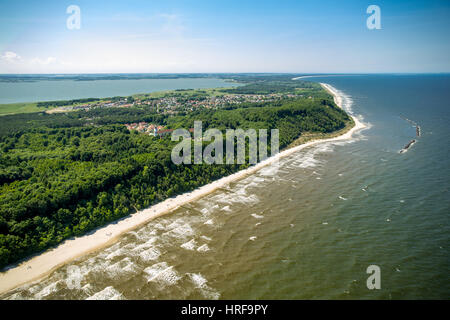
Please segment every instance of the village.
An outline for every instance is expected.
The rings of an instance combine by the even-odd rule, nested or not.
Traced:
[[[137,123],[125,124],[128,130],[133,131],[131,130],[139,131],[137,132],[148,134],[156,137],[157,136],[161,137],[166,135],[172,132],[174,130],[169,129],[165,129],[163,126],[155,124],[144,122],[141,122]]]
[[[190,95],[185,95],[178,93],[173,94],[169,93],[162,97],[153,97],[149,94],[133,97],[115,97],[104,100],[69,106],[63,106],[45,111],[48,113],[55,113],[73,111],[87,111],[98,108],[129,108],[133,107],[142,108],[153,108],[155,112],[168,115],[190,112],[201,109],[217,109],[244,103],[261,103],[268,102],[290,98],[298,98],[304,96],[300,94],[284,94],[280,93],[266,94],[234,94],[212,95],[205,95],[200,92],[195,92]],[[128,130],[151,135],[157,137],[161,137],[171,133],[173,130],[167,129],[163,126],[158,124],[143,122],[125,124]]]
[[[301,97],[303,95],[295,94],[285,94],[276,93],[272,94],[228,94],[213,96],[197,95],[185,96],[187,95],[171,96],[167,95],[162,97],[156,98],[149,95],[140,96],[135,98],[131,97],[116,97],[105,100],[69,106],[62,106],[45,112],[50,113],[85,110],[86,111],[97,108],[119,108],[142,107],[147,107],[154,108],[156,112],[164,114],[176,114],[180,112],[188,112],[203,108],[210,109],[216,109],[243,103],[260,103],[284,99]]]
[[[287,98],[293,98],[301,96],[294,94],[268,94],[264,95],[252,94],[228,94],[230,95],[201,97],[200,98],[172,97],[154,98],[145,100],[136,98],[131,105],[127,100],[117,102],[115,105],[109,102],[101,107],[124,107],[149,105],[155,107],[158,113],[169,114],[175,114],[181,111],[193,111],[201,108],[216,109],[235,104],[240,104],[246,102],[255,103],[259,103],[277,100]],[[134,130],[138,132],[151,135],[157,137],[162,137],[171,133],[173,129],[167,129],[162,125],[144,122],[125,124],[128,130]]]

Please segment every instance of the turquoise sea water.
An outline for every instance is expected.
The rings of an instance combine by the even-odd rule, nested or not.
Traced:
[[[0,82],[0,104],[23,102],[48,101],[78,99],[83,98],[100,98],[118,96],[126,96],[139,93],[146,93],[169,90],[182,89],[197,89],[206,88],[229,87],[236,86],[236,83],[227,82],[223,80],[211,78],[180,78],[178,79],[156,79],[124,80],[101,80],[85,81],[63,80],[46,80],[30,82]]]
[[[116,244],[61,267],[44,280],[15,290],[1,297],[15,299],[79,299],[94,298],[159,299],[411,299],[450,298],[450,170],[449,166],[450,112],[450,75],[368,75],[313,78],[308,80],[329,83],[345,94],[344,106],[368,125],[368,129],[358,133],[352,140],[323,143],[303,150],[283,159],[279,168],[269,166],[250,176],[176,210],[122,237]],[[369,290],[366,285],[368,265],[378,265],[381,270],[381,290]],[[414,137],[418,140],[406,153],[399,154],[399,150]],[[403,116],[421,125],[422,135],[416,138],[416,129]]]

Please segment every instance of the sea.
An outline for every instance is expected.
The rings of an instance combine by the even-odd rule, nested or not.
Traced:
[[[450,299],[450,147],[450,75],[390,75],[347,75],[307,78],[308,81],[328,83],[341,92],[345,109],[365,123],[367,127],[348,140],[321,143],[304,149],[281,160],[278,166],[268,166],[255,173],[188,204],[133,231],[125,234],[114,244],[60,267],[43,280],[20,287],[0,297],[4,299]],[[368,286],[372,274],[370,266],[377,266],[379,289]],[[405,153],[398,153],[412,138],[417,141]],[[421,127],[421,136],[417,136],[416,124]]]

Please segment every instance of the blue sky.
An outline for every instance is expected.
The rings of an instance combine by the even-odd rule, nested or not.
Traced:
[[[90,73],[113,72],[278,72],[309,73],[420,72],[450,72],[450,1],[337,1],[329,0],[263,1],[229,0],[225,1],[155,0],[102,1],[56,0],[27,1],[21,0],[10,1],[0,0],[0,73]],[[381,8],[381,30],[370,30],[366,27],[367,7],[373,3]],[[81,29],[69,30],[65,24],[69,15],[65,11],[69,5],[77,5],[81,10]]]

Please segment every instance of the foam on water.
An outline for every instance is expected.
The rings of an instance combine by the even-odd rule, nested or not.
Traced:
[[[31,285],[27,288],[25,287],[29,294],[34,295],[38,293],[41,289],[42,288],[41,284],[37,283],[38,284],[33,284]]]
[[[88,283],[82,287],[81,290],[85,292],[86,294],[91,295],[92,293],[93,288],[91,284],[89,283]]]
[[[103,291],[98,292],[91,296],[86,299],[87,300],[122,300],[124,299],[123,295],[111,286],[109,286],[102,290]]]
[[[188,250],[194,250],[197,245],[196,241],[193,239],[189,240],[191,241],[186,242],[181,245],[180,246],[180,247],[185,249]]]
[[[108,277],[112,278],[116,278],[126,276],[131,276],[138,273],[139,269],[131,260],[129,257],[127,257],[113,264],[106,267],[105,272]]]
[[[197,251],[201,252],[205,252],[210,250],[210,249],[207,244],[205,244],[201,245],[201,246],[197,248]]]
[[[200,274],[195,273],[191,273],[189,274],[188,274],[195,287],[200,288],[206,285],[207,284],[207,280]]]
[[[335,145],[340,145],[340,142],[328,142],[326,143],[322,143],[309,148],[304,152],[300,152],[293,155],[294,160],[292,164],[299,168],[311,168],[316,167],[324,163],[323,161],[318,159],[317,156],[324,153],[329,153],[333,151]]]
[[[74,266],[70,265],[65,268],[65,273],[62,274],[63,278],[65,275],[65,281],[66,285],[69,289],[76,288],[80,288],[82,282],[85,278],[85,276],[89,273],[89,269],[85,264],[81,267]]]
[[[304,155],[303,156],[301,160],[302,161],[298,161],[298,167],[301,168],[306,168],[315,167],[322,163],[321,162],[315,158],[316,152],[312,151],[314,152],[309,152]]]
[[[60,284],[60,280],[56,282],[52,283],[45,287],[35,295],[34,299],[41,299],[46,297],[53,293],[58,291],[58,285]]]
[[[137,252],[148,249],[149,248],[153,247],[158,238],[156,237],[151,237],[149,240],[142,244],[140,244],[131,249],[133,251]]]
[[[159,230],[165,230],[165,228],[163,224],[161,223],[156,223],[152,226],[156,229]]]
[[[133,236],[137,239],[136,240],[140,241],[138,240],[142,240],[142,235],[135,231],[131,231],[127,232],[127,235],[129,236]]]
[[[144,271],[147,275],[147,282],[157,282],[166,285],[172,285],[179,281],[181,278],[178,273],[173,266],[169,266],[166,262],[160,262],[144,269]]]
[[[158,249],[154,248],[150,248],[150,249],[144,251],[139,254],[140,258],[144,261],[146,262],[158,259],[160,257],[161,253]]]
[[[205,286],[207,287],[201,288],[201,291],[204,297],[211,300],[218,300],[220,297],[220,293],[219,293],[213,289],[212,290],[209,286]]]
[[[334,90],[341,99],[341,106],[346,112],[351,114],[353,115],[352,109],[353,101],[352,97],[349,95],[340,90],[339,90],[334,87],[330,85],[327,86],[331,87]]]
[[[14,293],[5,298],[5,300],[27,300],[27,298],[22,295],[22,292],[18,292]]]
[[[212,239],[212,238],[202,235],[201,238],[207,241],[211,241]]]
[[[241,188],[235,193],[224,193],[221,197],[221,198],[217,200],[218,202],[228,204],[232,203],[245,204],[255,204],[259,202],[260,201],[258,197],[254,194],[247,195],[245,191],[245,188]]]
[[[202,275],[198,273],[188,273],[187,275],[189,276],[194,286],[194,287],[198,288],[204,297],[208,299],[216,300],[220,298],[220,294],[216,291],[207,285],[207,279]]]
[[[259,175],[264,176],[273,176],[277,174],[279,169],[279,165],[269,164],[271,165],[266,166],[262,168],[258,171]]]
[[[176,238],[179,239],[184,239],[191,236],[195,233],[190,224],[188,223],[183,219],[178,219],[172,223],[167,227],[168,231],[166,231],[163,235]]]
[[[110,253],[105,257],[107,260],[111,260],[116,257],[119,256],[123,255],[124,251],[122,248],[120,248]]]

